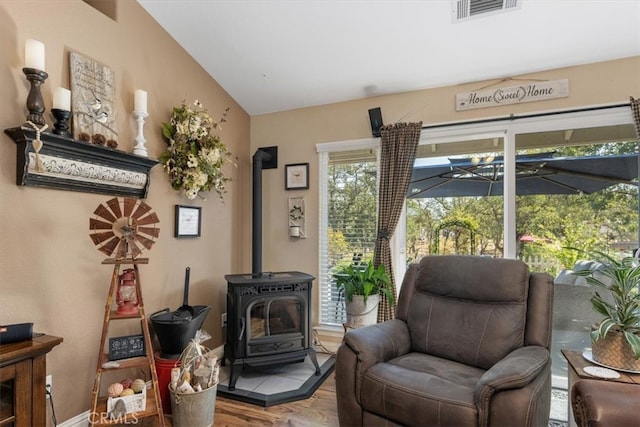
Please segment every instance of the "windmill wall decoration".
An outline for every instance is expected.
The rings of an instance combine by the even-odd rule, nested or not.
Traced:
[[[158,226],[159,219],[151,207],[142,201],[134,198],[113,198],[104,203],[98,205],[89,221],[90,237],[99,250],[108,256],[112,256],[116,259],[135,259],[139,257],[144,249],[150,250],[158,237],[160,230]]]

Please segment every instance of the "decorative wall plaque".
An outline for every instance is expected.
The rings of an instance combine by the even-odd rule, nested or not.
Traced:
[[[70,67],[72,102],[73,134],[75,139],[86,140],[91,137],[93,142],[102,145],[109,140],[117,140],[116,113],[114,101],[115,96],[114,73],[110,68],[76,52],[70,52]],[[105,139],[100,138],[101,134]]]
[[[460,111],[474,109],[491,107],[560,98],[569,97],[569,82],[567,78],[562,80],[546,81],[522,84],[516,86],[502,87],[495,89],[488,89],[456,94],[456,111]]]
[[[298,238],[306,238],[305,219],[305,201],[304,197],[292,197],[288,199],[289,218],[288,222],[289,228],[289,237]]]

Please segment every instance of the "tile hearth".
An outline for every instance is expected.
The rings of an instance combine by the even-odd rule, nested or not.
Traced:
[[[320,376],[315,376],[315,368],[307,355],[304,362],[277,366],[256,368],[246,367],[241,371],[236,383],[236,390],[232,391],[228,390],[230,366],[221,366],[218,394],[230,398],[262,406],[268,406],[303,399],[311,395],[333,370],[335,357],[325,353],[317,353],[318,364],[322,367]]]

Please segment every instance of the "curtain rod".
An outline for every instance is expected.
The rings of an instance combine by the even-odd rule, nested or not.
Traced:
[[[443,124],[427,125],[423,125],[421,129],[433,129],[443,127],[485,123],[503,121],[511,121],[521,119],[540,117],[550,116],[562,114],[593,111],[624,107],[629,107],[631,103],[622,103],[607,106],[583,108],[579,108],[545,113],[536,113],[520,115],[512,114],[508,116],[486,119],[473,120]]]

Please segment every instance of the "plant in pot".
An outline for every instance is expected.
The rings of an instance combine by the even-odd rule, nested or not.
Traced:
[[[375,324],[377,319],[377,311],[381,293],[385,295],[388,301],[393,302],[394,296],[391,287],[391,281],[382,264],[375,268],[371,259],[368,263],[356,262],[337,268],[333,275],[338,289],[344,291],[347,316],[346,326],[354,328]]]
[[[597,325],[593,325],[591,334],[593,359],[597,362],[610,367],[623,370],[640,371],[640,259],[632,257],[625,258],[619,261],[601,252],[595,251],[591,254],[601,263],[586,270],[572,273],[586,278],[587,283],[607,293],[602,294],[596,290],[591,298],[592,306],[595,312],[605,317]]]

